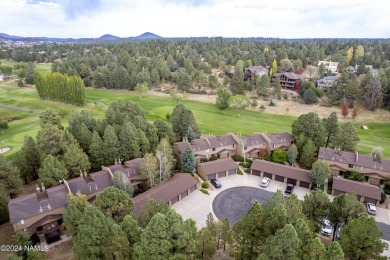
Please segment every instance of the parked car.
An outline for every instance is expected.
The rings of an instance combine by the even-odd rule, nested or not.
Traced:
[[[376,206],[372,203],[366,203],[366,206],[368,213],[372,215],[376,215]]]
[[[342,223],[338,224],[338,225],[335,232],[335,236],[337,239],[341,239],[341,231],[344,225],[344,223]]]
[[[285,191],[286,194],[291,194],[292,193],[294,188],[294,184],[289,183],[289,185],[288,183]]]
[[[263,177],[263,178],[260,184],[261,187],[265,187],[265,188],[269,185],[270,181],[271,180],[267,177]]]
[[[332,226],[329,220],[325,219],[324,218],[321,229],[321,234],[327,236],[331,236],[332,234]]]
[[[221,188],[222,186],[220,182],[216,179],[211,179],[210,182],[215,188]]]

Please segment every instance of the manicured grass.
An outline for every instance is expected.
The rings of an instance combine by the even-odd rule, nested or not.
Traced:
[[[36,71],[40,72],[42,74],[46,74],[51,73],[51,63],[40,63],[36,64]],[[5,59],[1,59],[0,61],[2,65],[7,65],[12,66],[18,62],[6,60]]]
[[[255,132],[264,132],[269,133],[281,131],[286,131],[291,132],[291,124],[297,118],[293,116],[271,114],[264,112],[249,110],[241,111],[239,118],[235,110],[229,109],[222,114],[213,104],[188,100],[184,102],[186,106],[192,110],[202,133],[218,135],[228,133],[249,134]],[[172,98],[149,95],[145,95],[141,100],[136,93],[124,90],[118,91],[88,88],[86,89],[87,99],[99,101],[109,105],[117,99],[128,100],[132,100],[140,105],[149,120],[161,119],[166,120],[166,114],[171,113],[176,103]],[[4,84],[0,86],[0,103],[21,107],[39,110],[43,110],[47,108],[52,108],[56,110],[64,110],[70,112],[74,110],[79,111],[83,108],[57,102],[45,101],[40,100],[35,89],[36,88],[20,88]],[[4,155],[10,156],[20,149],[25,135],[30,135],[34,137],[39,129],[39,120],[38,115],[29,113],[6,109],[0,109],[1,116],[7,117],[12,116],[21,116],[21,119],[10,123],[10,127],[0,139],[4,141],[1,147],[10,146],[14,149]],[[364,130],[358,129],[359,136],[361,140],[358,145],[358,151],[366,154],[370,152],[373,146],[381,146],[385,148],[384,153],[385,157],[390,157],[390,123],[368,123],[369,130]],[[103,118],[105,114],[105,109],[100,105],[96,105],[90,102],[86,104],[86,108],[94,117]],[[62,122],[66,127],[67,121],[65,117]],[[357,123],[356,128],[361,127]]]

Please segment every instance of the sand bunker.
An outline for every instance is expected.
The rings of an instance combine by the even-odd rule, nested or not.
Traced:
[[[11,149],[8,147],[3,147],[5,148],[0,148],[0,154],[4,153],[9,151]]]

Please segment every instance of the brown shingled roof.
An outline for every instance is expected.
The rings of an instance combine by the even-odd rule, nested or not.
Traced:
[[[382,159],[379,161],[374,161],[372,157],[360,154],[358,154],[358,161],[356,161],[356,154],[352,152],[348,152],[342,151],[340,153],[336,153],[336,151],[332,149],[320,147],[318,154],[318,158],[330,161],[341,162],[348,164],[352,164],[358,166],[371,169],[384,171],[386,172],[390,172],[390,160]]]
[[[333,177],[333,181],[332,188],[335,190],[341,191],[347,193],[354,193],[360,196],[363,196],[369,198],[375,199],[380,201],[381,199],[381,191],[379,187],[368,183],[364,183],[346,179],[340,176],[336,177]]]
[[[279,132],[281,133],[276,133],[268,134],[267,136],[271,141],[271,143],[276,145],[279,144],[287,142],[295,141],[294,140],[293,136],[286,132]]]
[[[214,174],[218,172],[229,171],[227,170],[237,169],[238,167],[236,163],[231,158],[228,158],[224,159],[220,159],[213,161],[206,162],[202,163],[198,163],[197,167],[203,169],[204,173],[207,175]]]
[[[142,207],[146,202],[147,197],[150,197],[157,202],[163,201],[168,203],[170,201],[187,190],[194,186],[199,182],[189,174],[182,173],[178,173],[170,179],[163,183],[159,184],[155,186],[143,193],[133,198],[134,206],[134,214],[139,215],[142,211]]]
[[[298,168],[280,164],[275,163],[266,161],[264,160],[254,160],[251,169],[281,176],[306,182],[310,183],[312,182],[310,178],[310,171],[308,170]]]

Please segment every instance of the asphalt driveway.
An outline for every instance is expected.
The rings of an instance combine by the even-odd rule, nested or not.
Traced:
[[[213,212],[218,219],[227,219],[232,226],[237,222],[243,217],[257,200],[261,205],[266,203],[270,199],[271,199],[274,193],[262,189],[251,187],[233,187],[225,190],[219,193],[215,198],[212,203]]]

